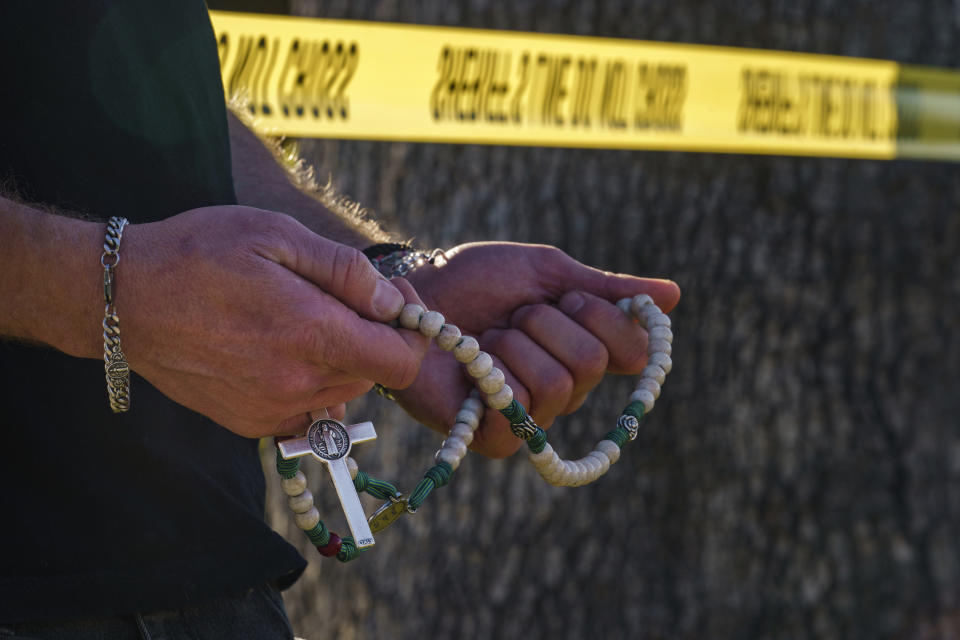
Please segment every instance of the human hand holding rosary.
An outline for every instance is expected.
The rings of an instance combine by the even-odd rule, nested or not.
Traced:
[[[434,488],[446,485],[459,465],[484,418],[498,412],[509,422],[511,436],[527,443],[529,460],[547,482],[559,486],[579,486],[595,481],[619,459],[621,447],[636,437],[640,419],[652,409],[671,366],[672,323],[648,294],[621,298],[616,304],[621,316],[645,330],[648,335],[646,366],[642,369],[638,386],[613,428],[599,441],[594,450],[578,460],[563,460],[547,442],[546,434],[516,398],[504,372],[498,368],[490,354],[481,350],[478,341],[447,321],[439,311],[430,311],[417,304],[406,304],[397,320],[400,326],[434,340],[439,351],[449,351],[463,367],[475,388],[462,402],[445,441],[435,456],[435,463],[410,495],[405,497],[392,484],[369,477],[348,456],[352,444],[377,437],[370,422],[348,427],[328,418],[317,419],[302,438],[278,440],[277,467],[299,528],[303,529],[322,554],[346,562],[357,557],[361,549],[374,545],[373,533],[393,523],[401,514],[415,512]],[[344,507],[353,536],[340,538],[321,522],[299,464],[299,457],[310,454],[326,462]],[[406,276],[412,269],[433,262],[442,252],[427,254],[396,245],[382,245],[367,251],[373,262],[387,277]],[[387,502],[367,520],[355,492],[364,491]],[[495,326],[496,318],[478,318],[468,312],[481,326]],[[478,312],[497,313],[488,305],[482,305]],[[677,295],[665,297],[670,307],[676,302]],[[504,269],[514,281],[518,272]],[[574,410],[583,401],[580,397],[568,411]],[[484,405],[497,411],[485,412]]]

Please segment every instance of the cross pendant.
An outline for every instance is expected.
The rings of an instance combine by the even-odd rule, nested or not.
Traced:
[[[372,421],[346,426],[335,420],[324,418],[313,422],[304,437],[285,440],[278,443],[281,454],[286,460],[311,454],[325,464],[330,474],[342,505],[348,523],[358,548],[373,546],[375,542],[345,460],[354,443],[369,441],[377,438]]]

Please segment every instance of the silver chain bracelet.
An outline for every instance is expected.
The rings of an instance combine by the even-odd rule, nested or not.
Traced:
[[[103,323],[104,357],[107,388],[110,407],[114,413],[126,412],[130,406],[130,369],[122,350],[120,336],[120,325],[114,300],[114,273],[120,257],[118,252],[124,228],[130,222],[124,217],[111,217],[108,221],[101,259],[101,264],[104,268],[104,293],[105,307]]]

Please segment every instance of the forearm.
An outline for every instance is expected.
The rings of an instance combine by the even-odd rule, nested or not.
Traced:
[[[49,213],[0,196],[0,301],[0,336],[27,341],[43,343],[75,356],[95,358],[102,354],[101,322],[103,311],[102,270],[98,259],[104,236],[104,225]]]
[[[232,112],[228,116],[234,184],[239,204],[287,213],[316,233],[334,241],[356,248],[363,248],[375,243],[389,241],[389,236],[376,225],[314,185],[297,184],[302,181],[280,162],[275,151],[271,149]]]

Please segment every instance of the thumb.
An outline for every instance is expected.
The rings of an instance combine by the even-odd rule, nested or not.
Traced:
[[[383,322],[389,322],[398,316],[404,304],[404,295],[376,270],[361,251],[314,234],[309,232],[294,249],[294,263],[286,266],[315,284],[323,291],[335,297],[348,307],[367,319]]]
[[[675,282],[663,279],[643,278],[625,274],[618,274],[604,271],[582,264],[564,253],[558,251],[550,254],[551,262],[543,266],[547,278],[554,280],[553,287],[563,292],[576,289],[583,290],[610,301],[643,293],[650,295],[658,306],[666,313],[676,306],[680,298],[680,288]]]

